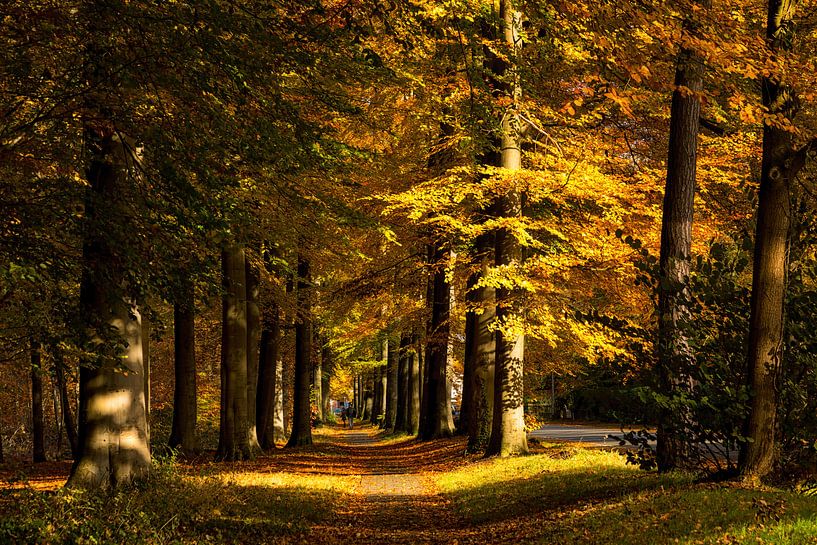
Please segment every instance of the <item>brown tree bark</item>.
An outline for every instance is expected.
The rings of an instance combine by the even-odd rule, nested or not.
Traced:
[[[422,441],[452,436],[453,432],[450,426],[450,400],[448,396],[448,380],[447,376],[448,356],[448,345],[450,341],[449,316],[450,312],[450,286],[446,279],[444,264],[447,260],[449,250],[446,242],[436,241],[429,246],[430,263],[432,267],[432,285],[430,302],[431,310],[431,317],[426,345],[427,375],[423,398],[420,434]]]
[[[259,341],[261,326],[261,315],[258,301],[260,290],[258,272],[249,259],[245,259],[245,272],[247,284],[246,288],[247,326],[247,381],[246,385],[247,395],[247,430],[249,447],[253,453],[259,452],[261,448],[258,438],[257,427],[257,417],[256,413],[259,367]]]
[[[296,344],[292,423],[292,430],[286,446],[291,447],[312,445],[310,393],[311,389],[310,376],[312,346],[311,276],[309,260],[300,254],[298,260],[298,288],[297,292],[298,314],[295,327]]]
[[[185,456],[193,456],[198,450],[196,429],[197,421],[197,386],[195,340],[195,296],[192,282],[186,282],[179,291],[179,299],[174,305],[174,400],[172,426],[168,445],[173,448],[179,448]]]
[[[661,389],[670,396],[687,382],[683,369],[688,367],[695,358],[687,342],[685,328],[689,318],[688,300],[689,296],[688,282],[690,267],[697,157],[697,143],[701,110],[700,95],[703,85],[703,61],[693,50],[682,48],[676,61],[675,88],[672,96],[667,173],[663,205],[658,296],[658,360]],[[676,410],[665,409],[660,412],[657,434],[657,462],[660,473],[677,467],[684,455],[684,442],[682,437],[683,415]],[[688,18],[684,23],[684,33],[695,33],[696,23]],[[700,0],[702,6],[709,7],[709,0]]]
[[[40,343],[32,340],[30,357],[31,363],[31,395],[32,417],[33,461],[37,463],[46,461],[45,446],[45,436],[43,410],[43,382],[42,378],[43,372],[42,365],[41,348]]]
[[[409,377],[408,378],[408,388],[409,392],[407,398],[406,432],[412,435],[417,435],[419,431],[420,414],[421,398],[420,400],[422,379],[421,375],[422,363],[420,355],[419,340],[419,336],[413,333],[410,340],[411,346],[411,350],[408,355],[408,360],[407,364]]]
[[[497,309],[497,321],[503,327],[497,332],[496,344],[494,413],[492,423],[492,430],[486,454],[504,456],[528,453],[527,440],[524,420],[523,389],[524,334],[510,326],[524,315],[520,289],[496,289]],[[521,96],[521,90],[518,73],[514,63],[520,44],[519,32],[521,15],[514,9],[512,0],[500,0],[500,13],[501,37],[509,55],[509,61],[503,61],[504,66],[501,75],[506,79],[506,92],[511,101],[503,112],[501,124],[501,166],[506,172],[521,170],[520,123],[517,113]],[[496,266],[518,267],[522,260],[521,244],[507,227],[496,232]],[[521,218],[522,207],[519,190],[513,186],[497,200],[497,215],[506,218]]]
[[[776,455],[776,420],[778,404],[778,381],[782,366],[785,292],[788,269],[788,238],[791,220],[790,197],[790,185],[813,152],[814,142],[798,150],[794,148],[794,133],[766,123],[763,127],[763,144],[754,256],[747,372],[747,380],[752,394],[750,415],[746,422],[744,432],[748,440],[742,447],[739,460],[739,470],[744,482],[757,483],[773,469]],[[797,2],[790,0],[769,0],[766,37],[773,55],[790,48],[794,37],[794,18]],[[763,77],[761,84],[763,104],[771,114],[779,114],[790,121],[797,113],[797,100],[793,90],[773,77]]]
[[[259,375],[257,405],[257,422],[260,444],[263,449],[268,450],[275,448],[276,443],[286,440],[283,415],[283,363],[280,357],[280,309],[274,304],[261,336]]]
[[[248,429],[247,386],[247,282],[244,249],[235,243],[226,245],[222,252],[224,291],[222,303],[222,349],[221,360],[222,396],[220,433],[216,459],[225,461],[246,460],[254,456],[249,441]]]
[[[385,397],[385,414],[383,426],[387,430],[391,431],[395,430],[397,412],[398,392],[398,368],[399,346],[393,339],[388,341],[387,359],[387,363],[385,376],[386,380]]]
[[[408,421],[407,416],[409,389],[409,355],[408,351],[411,343],[411,338],[407,333],[403,333],[400,337],[397,371],[397,398],[396,403],[394,432],[408,432]]]
[[[314,398],[314,406],[316,410],[316,424],[319,425],[323,423],[323,408],[322,401],[323,395],[322,391],[323,381],[323,349],[321,336],[315,331],[313,331],[312,374],[312,398]]]
[[[127,259],[118,244],[127,243],[117,235],[128,228],[132,212],[126,198],[128,194],[128,170],[136,161],[132,143],[126,143],[117,132],[106,126],[89,126],[85,132],[92,157],[88,173],[89,186],[85,211],[86,225],[83,253],[84,270],[80,288],[80,315],[89,333],[89,344],[96,348],[96,357],[82,364],[80,370],[80,383],[78,451],[67,486],[94,489],[113,488],[143,479],[149,474],[150,456],[148,443],[141,321],[138,310],[126,297]]]
[[[65,375],[65,362],[61,352],[53,346],[55,373],[60,400],[63,422],[71,451],[73,460],[79,459],[77,428],[73,413]]]
[[[331,378],[333,374],[334,365],[333,354],[328,342],[326,340],[322,343],[321,360],[321,395],[320,399],[321,411],[324,421],[331,410],[330,403],[330,394]]]
[[[483,451],[487,447],[492,427],[494,401],[496,333],[491,328],[496,317],[496,309],[495,288],[488,286],[471,288],[471,303],[476,309],[473,313],[473,334],[465,339],[470,351],[472,372],[471,403],[471,416],[468,421],[469,450],[473,452]],[[487,273],[492,261],[490,252],[494,247],[494,235],[489,233],[479,236],[476,242],[477,259],[480,265],[480,270],[472,275],[471,282],[476,287],[480,278]]]

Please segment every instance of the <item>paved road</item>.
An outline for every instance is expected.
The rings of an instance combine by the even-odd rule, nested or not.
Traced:
[[[584,443],[595,446],[618,446],[619,442],[615,439],[610,438],[609,435],[621,436],[622,432],[620,427],[611,425],[575,425],[547,424],[541,428],[530,433],[529,437],[543,440],[577,442]],[[626,427],[624,431],[630,431]]]

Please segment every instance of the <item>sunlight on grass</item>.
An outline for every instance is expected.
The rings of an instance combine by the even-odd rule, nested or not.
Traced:
[[[674,543],[687,545],[710,544],[762,543],[788,545],[817,544],[817,499],[779,490],[753,490],[726,484],[694,484],[692,475],[681,473],[666,475],[641,471],[627,465],[619,454],[592,450],[556,448],[545,454],[517,458],[484,460],[465,468],[439,475],[437,481],[440,491],[451,500],[455,509],[472,523],[509,524],[518,528],[520,542],[533,543],[643,545]]]

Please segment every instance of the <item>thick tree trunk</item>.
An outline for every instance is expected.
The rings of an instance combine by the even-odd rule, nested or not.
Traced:
[[[395,415],[395,421],[394,432],[408,432],[408,423],[407,414],[409,390],[409,355],[408,351],[410,346],[411,341],[410,337],[407,333],[403,333],[400,338],[397,371],[397,397]]]
[[[280,316],[278,306],[274,305],[267,324],[262,332],[261,339],[257,407],[257,422],[260,446],[266,450],[274,449],[276,443],[286,440],[283,418],[283,394],[282,373],[283,363],[280,357]]]
[[[173,416],[169,447],[179,448],[185,456],[191,456],[198,451],[196,430],[197,420],[197,386],[195,340],[195,296],[192,283],[187,282],[180,291],[180,299],[174,305],[174,367],[175,375]]]
[[[811,153],[811,145],[798,153],[793,147],[795,134],[764,123],[763,132],[763,147],[755,243],[747,371],[747,381],[752,393],[750,414],[745,426],[745,434],[748,440],[741,449],[739,467],[742,479],[755,484],[772,470],[776,455],[776,419],[778,403],[778,382],[782,364],[785,290],[788,271],[788,237],[791,219],[790,200],[790,185],[805,161],[805,153]],[[769,0],[766,38],[774,52],[791,48],[794,36],[793,16],[797,3],[790,0]],[[771,114],[778,114],[790,121],[797,111],[797,100],[792,89],[779,83],[773,78],[763,78],[762,83],[762,102]]]
[[[240,245],[230,244],[223,249],[222,256],[224,288],[222,318],[222,353],[221,357],[222,385],[221,426],[216,459],[225,461],[246,460],[253,456],[248,437],[247,372],[247,282],[244,250]]]
[[[482,451],[486,449],[491,434],[494,406],[496,333],[491,328],[496,317],[496,308],[495,291],[493,287],[486,286],[471,289],[472,303],[476,310],[473,314],[473,335],[465,340],[470,346],[473,370],[472,374],[471,407],[472,415],[468,421],[469,450],[473,452]],[[476,286],[480,277],[488,272],[492,259],[487,253],[494,248],[494,236],[489,233],[478,238],[477,243],[478,258],[481,263],[481,271],[473,275],[471,282]]]
[[[670,396],[687,381],[683,370],[689,366],[694,357],[686,339],[685,327],[689,317],[688,300],[688,281],[690,266],[697,156],[697,143],[700,115],[703,66],[700,57],[690,50],[683,47],[676,62],[675,87],[672,98],[666,185],[663,205],[660,259],[658,364],[662,390]],[[658,425],[657,460],[659,472],[668,471],[678,466],[684,454],[683,415],[676,410],[665,409],[661,412]],[[694,22],[687,18],[683,27],[686,32],[694,32]],[[708,8],[709,0],[701,0],[701,4]]]
[[[379,423],[379,418],[382,413],[382,401],[383,397],[381,392],[382,386],[382,378],[383,372],[382,367],[379,366],[374,368],[373,375],[373,393],[372,410],[370,416],[370,423],[377,426]]]
[[[497,289],[497,319],[502,327],[497,333],[496,346],[494,414],[492,424],[492,431],[486,454],[505,456],[526,453],[528,449],[524,418],[523,395],[524,333],[515,325],[525,314],[520,299],[522,295],[518,289]],[[506,83],[508,95],[513,101],[503,113],[501,125],[501,166],[506,171],[521,170],[521,157],[519,125],[517,114],[521,92],[518,75],[512,59],[504,62],[505,68],[502,73],[510,83]],[[522,253],[520,243],[509,229],[503,228],[496,232],[496,265],[502,267],[516,267],[522,262]],[[512,0],[500,0],[500,19],[504,44],[515,56],[519,48],[520,13],[513,10]],[[498,216],[506,218],[521,218],[521,201],[519,190],[513,186],[497,200]]]
[[[116,131],[95,127],[86,130],[88,145],[93,155],[88,174],[89,184],[83,257],[85,267],[80,288],[80,312],[90,336],[88,344],[96,347],[97,358],[82,365],[80,371],[80,383],[78,453],[67,486],[94,489],[104,489],[127,484],[145,478],[151,469],[147,430],[144,368],[143,361],[141,319],[136,307],[124,300],[127,260],[118,245],[126,241],[111,242],[128,224],[132,213],[125,197],[129,192],[127,170],[135,161],[132,145],[124,143]]]
[[[298,308],[298,315],[295,327],[295,364],[292,430],[286,447],[312,445],[310,393],[311,389],[310,380],[312,328],[311,303],[311,278],[309,261],[304,256],[298,256],[298,290],[297,294]]]
[[[432,310],[429,332],[426,345],[427,375],[423,404],[426,412],[421,421],[420,438],[426,440],[452,436],[453,431],[450,425],[450,399],[448,395],[448,380],[447,376],[448,358],[448,347],[450,340],[449,320],[450,306],[450,287],[446,279],[444,264],[448,256],[448,246],[444,243],[439,241],[432,244],[429,253],[431,258],[433,285],[431,301]]]
[[[247,382],[246,386],[247,394],[247,430],[249,447],[253,453],[260,451],[261,447],[258,440],[256,411],[259,368],[259,339],[261,327],[261,316],[258,301],[260,291],[259,284],[258,272],[247,258],[245,262],[247,313]]]
[[[398,394],[398,367],[399,349],[398,345],[393,339],[388,342],[386,375],[385,402],[385,416],[383,426],[386,430],[392,431],[395,429],[397,412]]]
[[[31,395],[32,417],[33,461],[37,463],[46,461],[45,446],[45,437],[43,410],[43,382],[42,378],[43,372],[42,366],[41,347],[39,343],[33,341],[31,344]]]

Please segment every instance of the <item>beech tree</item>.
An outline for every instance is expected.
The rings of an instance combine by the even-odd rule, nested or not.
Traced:
[[[303,446],[312,444],[310,397],[311,387],[312,321],[312,279],[309,259],[299,253],[297,269],[297,298],[298,304],[295,328],[295,366],[292,421],[292,428],[286,447],[292,447]]]
[[[195,294],[192,282],[186,281],[179,291],[179,300],[174,305],[174,389],[172,426],[169,442],[170,447],[179,448],[187,457],[198,451],[196,430],[197,418],[197,385],[195,339]]]
[[[695,358],[686,340],[684,330],[689,325],[688,289],[692,243],[692,226],[696,176],[698,131],[701,114],[701,93],[703,85],[703,61],[693,49],[683,46],[678,54],[670,118],[669,149],[662,218],[658,296],[658,364],[663,389],[670,394],[686,380],[683,373]],[[683,430],[677,428],[684,425],[678,408],[668,407],[662,411],[658,426],[657,461],[659,471],[666,471],[674,468],[679,464],[684,448]],[[684,31],[690,36],[694,35],[696,22],[688,17],[684,23]],[[703,0],[700,5],[708,8],[709,0]]]

